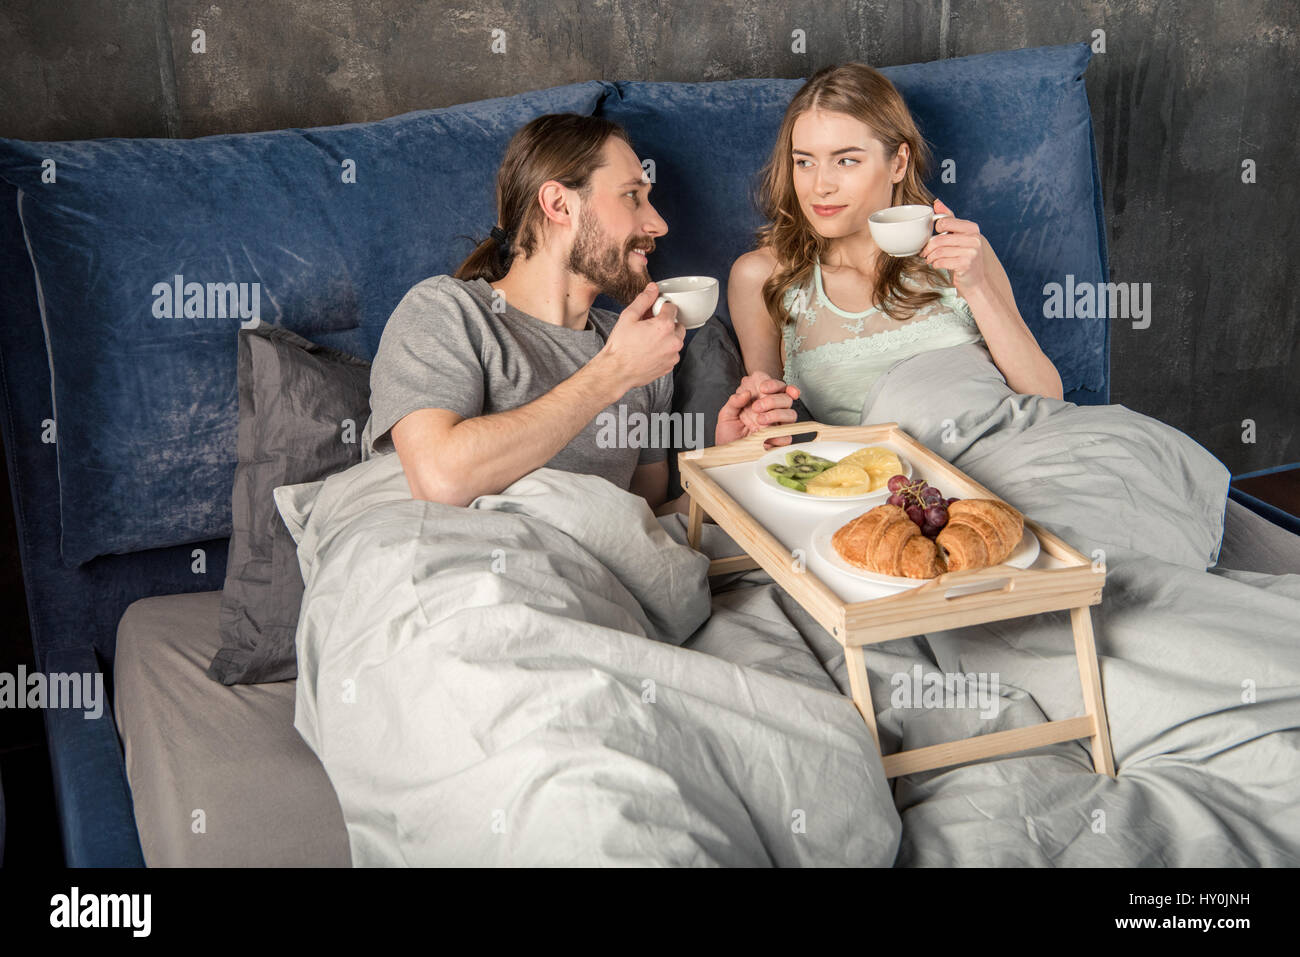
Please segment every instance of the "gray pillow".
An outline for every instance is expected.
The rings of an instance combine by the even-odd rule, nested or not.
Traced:
[[[232,533],[220,613],[221,646],[207,670],[208,677],[227,685],[279,681],[296,677],[295,631],[304,588],[293,539],[280,518],[273,497],[274,487],[317,480],[353,465],[361,460],[360,435],[369,412],[369,363],[333,349],[317,345],[283,328],[264,325],[238,333],[239,413],[236,468],[232,494]]]
[[[731,328],[715,315],[708,322],[693,333],[683,349],[674,377],[673,412],[681,414],[702,414],[704,423],[704,447],[715,445],[715,430],[718,413],[736,390],[746,371],[738,343]],[[677,449],[669,455],[669,499],[681,496],[677,456]],[[800,400],[792,405],[798,414],[798,421],[812,421],[812,416]],[[794,436],[793,441],[805,440],[809,436]]]
[[[692,332],[683,349],[674,374],[672,411],[682,417],[699,413],[703,419],[702,448],[714,445],[715,429],[718,413],[737,388],[745,371],[739,348],[729,327],[716,314],[703,326]],[[677,455],[682,449],[673,449],[668,456],[669,470],[669,499],[682,495]]]

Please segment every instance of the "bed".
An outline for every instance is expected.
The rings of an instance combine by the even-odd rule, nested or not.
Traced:
[[[373,355],[385,321],[406,290],[428,276],[450,271],[492,220],[490,185],[501,149],[514,129],[540,112],[570,111],[608,116],[626,126],[641,156],[654,160],[657,206],[674,229],[655,257],[662,274],[725,274],[759,222],[748,191],[798,79],[717,83],[585,83],[362,124],[195,139],[0,144],[0,381],[5,401],[3,431],[36,655],[46,672],[103,672],[113,692],[111,715],[89,722],[75,709],[46,712],[46,727],[66,860],[76,866],[389,863],[391,847],[358,854],[356,789],[330,757],[301,679],[225,686],[205,677],[202,665],[215,649],[232,532],[231,492],[239,459],[238,330],[260,322],[364,360]],[[711,812],[693,804],[713,843],[663,841],[673,863],[823,863],[851,850],[857,863],[976,863],[979,856],[945,852],[973,793],[970,774],[1014,776],[1044,760],[1083,765],[1070,748],[891,785],[874,777],[862,727],[853,724],[834,644],[756,571],[714,583],[713,595],[695,599],[700,622],[678,621],[675,641],[627,644],[627,654],[656,656],[659,667],[693,654],[707,695],[767,692],[775,709],[806,708],[823,715],[816,734],[791,726],[837,768],[839,787],[814,798],[825,811],[859,785],[872,813],[841,815],[846,841],[789,841],[772,817],[784,798],[733,744],[769,747],[774,763],[793,761],[757,723],[738,721],[732,745],[718,738],[699,766],[738,775]],[[1044,283],[1107,281],[1106,245],[1090,115],[1082,80],[1090,50],[1076,44],[888,68],[939,157],[955,158],[961,176],[934,189],[961,215],[976,219],[1005,262],[1022,313],[1061,372],[1070,406],[1101,408],[1109,401],[1109,321],[1102,316],[1057,323],[1041,317]],[[1298,538],[1228,502],[1217,566],[1204,574],[1254,588],[1282,606],[1294,586]],[[1265,855],[1253,838],[1216,859],[1294,863],[1294,821],[1243,796],[1240,815],[1270,818],[1277,849]],[[544,841],[500,859],[503,863],[548,859]],[[942,666],[942,642],[904,646]],[[337,169],[349,160],[364,174],[344,189]],[[1193,841],[1166,863],[1212,855]],[[452,860],[484,860],[467,844],[446,849]],[[746,815],[742,798],[770,801],[769,813]],[[974,112],[954,92],[973,88],[981,91]],[[659,530],[679,545],[683,529],[668,521]],[[1010,842],[1004,860],[1024,859],[1022,842]],[[729,544],[713,535],[705,549],[724,554]],[[609,613],[640,619],[630,604]],[[1260,739],[1288,741],[1283,729]]]
[[[348,838],[339,803],[321,763],[294,727],[295,681],[250,685],[230,689],[214,683],[203,674],[218,645],[218,592],[146,598],[130,605],[119,627],[115,706],[144,857],[153,866],[349,866]],[[1294,575],[1300,567],[1300,537],[1281,529],[1233,501],[1227,504],[1222,550],[1212,574]],[[808,680],[797,668],[781,666],[782,640],[754,629],[754,642],[712,643],[707,652],[749,667],[766,661],[796,680]],[[793,603],[760,571],[739,576],[717,594],[720,605],[734,604],[741,590],[750,608],[792,609]],[[849,693],[843,659],[830,654],[826,669],[841,693]],[[193,831],[193,810],[206,811],[207,833]]]

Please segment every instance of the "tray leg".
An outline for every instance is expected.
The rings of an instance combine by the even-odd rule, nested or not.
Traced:
[[[1095,773],[1116,776],[1089,607],[1085,605],[1071,609],[1071,620],[1085,709],[1084,715],[898,752],[881,756],[886,774],[890,778],[1032,749],[1059,742],[1090,738]],[[849,671],[852,696],[879,748],[879,737],[870,698],[863,647],[846,647],[846,663]]]
[[[870,691],[863,646],[847,646],[845,650],[845,657],[853,701],[868,727],[879,752],[880,742]]]
[[[1108,721],[1101,684],[1089,606],[1071,608],[1071,619],[1086,715],[1093,719],[1094,732],[1091,738],[1091,750],[1096,773],[1116,777],[1108,726]]]
[[[692,495],[689,505],[687,533],[687,543],[693,549],[698,550],[704,512],[697,500]]]

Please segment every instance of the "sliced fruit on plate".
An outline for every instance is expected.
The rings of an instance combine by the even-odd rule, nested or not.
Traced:
[[[786,454],[786,463],[791,466],[808,466],[815,467],[818,472],[834,466],[835,462],[812,454],[805,451],[793,451]]]
[[[895,453],[885,447],[865,447],[841,459],[839,464],[854,465],[867,471],[871,478],[873,492],[886,486],[890,477],[903,471],[902,463]]]
[[[900,459],[893,451],[885,447],[869,446],[858,450],[840,459],[837,464],[850,464],[866,469],[884,468],[889,467],[895,470],[893,474],[897,474],[902,468]]]
[[[775,481],[784,486],[800,492],[806,491],[805,484],[805,479],[815,476],[819,472],[813,471],[803,474],[799,471],[799,467],[791,465],[772,464],[767,466],[767,472]]]
[[[805,482],[807,493],[827,497],[841,497],[867,494],[873,491],[872,478],[866,470],[858,466],[841,462]]]

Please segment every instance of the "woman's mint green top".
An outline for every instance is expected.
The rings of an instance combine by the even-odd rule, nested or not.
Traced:
[[[896,363],[920,352],[984,341],[968,305],[950,285],[941,290],[942,300],[926,305],[905,321],[896,321],[875,307],[857,313],[838,309],[825,295],[819,261],[810,280],[801,287],[792,287],[783,298],[783,309],[790,320],[783,326],[784,380],[800,388],[802,399],[817,421],[838,425],[859,425],[863,402],[877,379]]]

